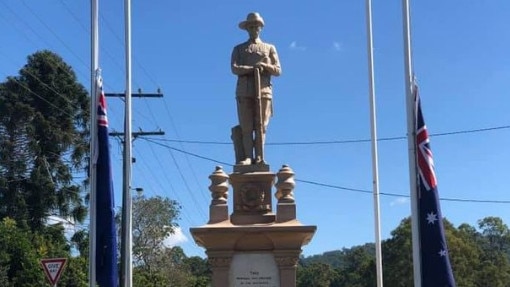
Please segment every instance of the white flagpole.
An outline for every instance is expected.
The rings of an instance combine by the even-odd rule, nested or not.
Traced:
[[[91,120],[90,125],[90,153],[89,184],[90,188],[89,201],[90,211],[89,234],[89,287],[96,287],[96,224],[97,220],[96,211],[96,201],[97,195],[96,188],[97,177],[96,173],[97,167],[97,159],[96,161],[97,149],[97,91],[96,80],[99,62],[98,51],[99,40],[98,25],[98,0],[91,0],[91,91],[90,95],[91,99],[90,110],[90,116]]]
[[[123,283],[123,287],[132,287],[132,207],[131,186],[132,140],[131,117],[131,5],[130,0],[124,0],[125,10],[125,33],[126,81],[125,104],[124,142],[124,160],[123,169],[124,173],[123,182],[123,195],[122,218],[122,262],[121,279]]]
[[[415,109],[414,111],[413,85],[414,80],[413,77],[411,47],[410,14],[409,0],[403,0],[404,52],[405,74],[406,101],[407,111],[407,124],[409,168],[411,207],[412,239],[413,261],[414,287],[421,287],[421,262],[420,253],[418,208],[417,187],[416,153]]]
[[[378,168],[377,136],[376,118],[375,95],[374,70],[373,59],[373,46],[372,23],[372,13],[371,0],[366,0],[366,10],[367,32],[367,44],[369,76],[369,89],[371,128],[371,140],[372,162],[373,184],[374,210],[375,232],[376,264],[376,275],[377,287],[383,287],[383,282],[382,255],[381,246],[380,215],[379,191]]]

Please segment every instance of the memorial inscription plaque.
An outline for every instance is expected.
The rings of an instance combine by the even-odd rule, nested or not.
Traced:
[[[274,257],[271,253],[238,253],[233,256],[230,272],[230,287],[280,287],[279,272]]]

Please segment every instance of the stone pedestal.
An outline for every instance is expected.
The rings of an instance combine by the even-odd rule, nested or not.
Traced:
[[[274,213],[272,213],[272,198],[271,189],[274,182],[275,174],[271,172],[259,171],[241,174],[242,173],[234,173],[230,175],[230,182],[234,191],[234,209],[230,219],[233,224],[242,225],[248,224],[267,223],[274,222],[276,217]]]
[[[280,287],[296,287],[296,269],[302,246],[310,242],[316,230],[316,226],[305,226],[296,219],[296,205],[293,195],[293,191],[295,184],[292,171],[288,166],[284,166],[275,174],[269,171],[269,165],[251,165],[249,166],[236,166],[233,173],[228,175],[219,167],[210,175],[212,198],[210,209],[210,220],[206,225],[189,229],[196,243],[205,248],[213,272],[212,279],[212,287],[243,287],[247,286]],[[227,196],[228,180],[232,186],[234,194],[233,199],[234,208],[232,214],[228,216]],[[275,194],[278,201],[276,205],[276,215],[272,210],[272,198],[271,189],[274,184],[277,190]]]

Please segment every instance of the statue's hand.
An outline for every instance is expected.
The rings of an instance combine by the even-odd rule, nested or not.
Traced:
[[[257,68],[267,68],[269,65],[267,63],[263,62],[259,62],[254,66]]]
[[[260,73],[262,73],[266,70],[267,70],[269,66],[270,65],[264,62],[260,62],[258,63],[253,67],[257,69],[258,69]]]

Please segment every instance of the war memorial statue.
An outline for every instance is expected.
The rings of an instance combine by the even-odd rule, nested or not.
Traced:
[[[239,22],[239,27],[249,33],[249,40],[234,47],[231,59],[231,71],[238,77],[236,89],[237,110],[239,123],[232,130],[236,162],[231,173],[226,172],[218,165],[209,177],[211,196],[209,207],[209,221],[204,225],[190,228],[194,241],[205,249],[212,272],[211,287],[242,287],[246,286],[283,287],[296,287],[296,272],[302,247],[310,242],[317,228],[311,225],[303,225],[296,217],[296,202],[293,191],[296,185],[293,170],[285,163],[275,174],[264,158],[264,146],[266,130],[269,120],[272,115],[272,94],[271,77],[281,75],[281,69],[276,49],[273,45],[263,42],[259,37],[264,24],[262,17],[257,13],[248,13],[245,21]],[[277,199],[276,212],[273,212],[273,191],[275,187],[274,197]],[[234,196],[229,204],[229,188]]]
[[[232,137],[234,144],[237,164],[246,165],[264,163],[264,148],[266,129],[273,112],[272,101],[272,91],[271,76],[278,76],[282,73],[275,45],[263,42],[260,38],[260,34],[264,25],[264,19],[256,12],[248,14],[246,20],[239,23],[239,28],[247,31],[249,36],[247,41],[234,47],[231,58],[231,67],[233,74],[237,75],[236,97],[239,125],[233,128]]]

